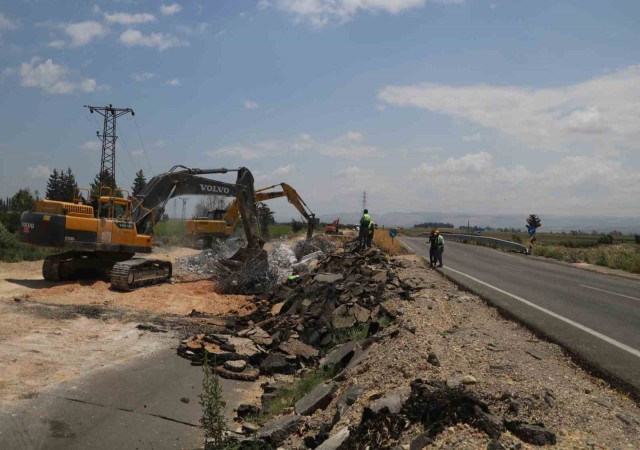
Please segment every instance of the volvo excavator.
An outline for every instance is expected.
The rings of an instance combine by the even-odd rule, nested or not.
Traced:
[[[237,225],[239,219],[239,215],[238,201],[232,202],[227,210],[213,210],[208,212],[207,217],[199,217],[187,220],[185,233],[194,239],[196,246],[205,246],[211,243],[212,238],[227,238],[233,233]],[[255,201],[261,202],[284,197],[297,209],[307,222],[307,239],[312,237],[316,220],[314,214],[307,205],[294,188],[285,183],[280,183],[260,189],[255,191]],[[273,190],[279,187],[281,190]]]
[[[245,166],[234,170],[224,169],[201,169],[175,166],[167,172],[152,178],[137,197],[122,198],[122,192],[102,187],[98,196],[94,196],[88,204],[80,194],[73,202],[38,200],[34,211],[26,211],[21,215],[20,241],[33,245],[67,250],[62,253],[48,256],[43,263],[42,273],[46,281],[58,281],[74,279],[97,274],[110,278],[112,288],[127,291],[143,286],[167,281],[172,276],[172,264],[168,261],[150,258],[134,257],[136,253],[151,253],[153,246],[153,230],[158,218],[162,217],[166,203],[173,197],[188,195],[220,195],[234,198],[246,237],[247,245],[230,258],[228,267],[267,263],[267,254],[262,248],[263,242],[257,238],[254,180],[250,171]],[[223,174],[234,171],[238,173],[235,183],[227,183],[199,176],[207,174]]]

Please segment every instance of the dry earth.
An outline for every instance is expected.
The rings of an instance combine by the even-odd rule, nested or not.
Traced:
[[[486,403],[492,413],[507,419],[543,424],[557,435],[558,441],[554,448],[571,449],[640,449],[640,411],[636,403],[611,387],[603,380],[589,375],[574,363],[559,346],[546,342],[516,323],[506,319],[476,296],[462,291],[435,271],[428,270],[420,258],[410,255],[397,258],[405,263],[398,276],[419,286],[411,301],[391,300],[386,304],[400,314],[399,336],[375,343],[369,348],[364,362],[352,369],[329,407],[311,417],[306,426],[308,434],[317,432],[323,423],[330,423],[335,411],[337,398],[351,385],[361,385],[366,391],[333,428],[334,432],[346,426],[358,426],[364,408],[378,395],[405,386],[418,378],[426,381],[441,380],[456,384],[469,374],[477,382],[465,385],[465,389]],[[437,436],[435,442],[426,448],[443,449],[485,449],[491,440],[486,434],[463,423],[448,428]],[[420,425],[414,425],[406,430],[397,444],[404,448],[423,431]],[[506,431],[500,439],[505,448],[533,448]],[[284,448],[305,448],[298,435],[285,442]],[[440,367],[428,362],[430,352],[437,356]]]
[[[187,325],[198,319],[184,317],[193,310],[212,315],[242,315],[252,311],[253,306],[245,296],[222,296],[214,293],[212,282],[205,280],[190,281],[191,276],[177,272],[174,284],[165,284],[125,293],[111,290],[108,284],[101,280],[56,284],[43,281],[41,273],[41,261],[14,263],[0,263],[0,408],[13,404],[21,398],[44,390],[60,382],[86,375],[94,370],[119,364],[154,351],[177,345],[177,333],[154,333],[137,329],[139,323],[149,321],[156,322],[164,318]],[[196,254],[196,250],[181,248],[166,248],[153,256],[173,260]]]

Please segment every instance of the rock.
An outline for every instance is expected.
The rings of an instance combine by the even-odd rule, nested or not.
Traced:
[[[290,355],[301,357],[305,359],[309,359],[317,357],[319,353],[319,351],[313,347],[304,343],[297,339],[292,338],[287,341],[280,344],[278,348]]]
[[[319,446],[314,450],[338,450],[344,442],[348,439],[350,432],[348,426],[340,430],[336,433],[332,435]]]
[[[310,415],[319,409],[325,409],[331,401],[333,395],[337,389],[337,384],[333,382],[327,382],[329,383],[324,383],[317,386],[309,393],[295,403],[294,408],[297,414],[304,415]]]
[[[556,438],[555,434],[539,425],[534,425],[517,421],[509,421],[505,423],[507,429],[513,434],[523,441],[533,445],[556,445]]]
[[[180,400],[182,402],[186,404],[190,403],[190,399],[185,397],[181,397]]]
[[[350,328],[355,325],[357,321],[354,315],[350,313],[350,308],[346,305],[341,305],[333,311],[332,318],[332,324],[334,328],[339,329],[346,328]]]
[[[293,373],[295,370],[295,366],[290,363],[286,360],[284,355],[277,353],[270,353],[260,364],[260,372],[264,374],[285,373]]]
[[[238,372],[230,370],[220,366],[216,367],[216,372],[222,377],[227,379],[243,381],[254,381],[258,379],[260,372],[257,368],[247,365],[242,372]]]
[[[354,352],[359,346],[358,342],[352,341],[341,345],[334,350],[326,356],[320,360],[320,366],[323,367],[337,366],[342,367],[346,365],[354,355]]]
[[[333,419],[332,423],[335,425],[349,408],[350,406],[354,404],[357,400],[364,392],[364,388],[358,385],[355,385],[348,387],[344,394],[341,395],[336,402],[336,412]]]
[[[243,422],[242,425],[242,432],[245,434],[255,434],[260,428],[259,426],[254,424],[250,422]]]
[[[372,277],[371,278],[373,282],[379,283],[386,282],[388,278],[387,273],[386,271],[381,271],[377,273]]]
[[[503,419],[499,417],[484,411],[477,405],[474,406],[474,411],[476,415],[476,422],[477,426],[488,434],[491,438],[496,439],[500,437],[505,428]]]
[[[462,384],[467,385],[476,384],[477,382],[476,378],[471,375],[465,375],[461,380]]]
[[[246,358],[253,358],[261,353],[252,339],[232,336],[227,339],[228,344],[233,346],[235,353],[242,356]]]
[[[273,419],[265,424],[256,434],[257,438],[262,440],[276,447],[282,444],[292,433],[296,432],[305,421],[305,417],[296,414],[286,416]]]
[[[326,273],[320,273],[315,276],[315,280],[318,282],[325,283],[335,283],[342,280],[343,278],[342,274]]]
[[[506,450],[506,447],[501,444],[499,440],[495,439],[494,439],[487,444],[486,450]]]
[[[401,410],[404,403],[408,398],[410,394],[410,388],[401,388],[386,393],[384,396],[372,402],[367,409],[374,414],[385,413],[398,414]]]
[[[412,440],[411,444],[409,446],[409,450],[421,450],[428,445],[432,444],[435,441],[425,433],[423,433]]]
[[[247,365],[247,362],[243,360],[235,360],[231,361],[227,361],[225,362],[223,367],[227,370],[235,372],[243,372]]]
[[[256,328],[251,329],[247,335],[247,337],[253,341],[256,344],[263,346],[269,346],[273,344],[273,340],[266,331],[259,327],[254,327]],[[242,337],[242,333],[238,333],[238,336]]]
[[[458,388],[460,386],[461,382],[458,378],[450,378],[446,380],[446,384],[447,388],[452,389]]]
[[[258,406],[249,404],[240,404],[237,408],[236,413],[238,417],[243,418],[249,415],[256,415],[260,413],[260,409]]]
[[[432,352],[431,351],[428,355],[427,362],[432,365],[438,367],[440,367],[440,363],[438,358],[436,354]]]
[[[368,321],[370,318],[371,314],[369,310],[357,304],[355,304],[351,310],[351,312],[354,316],[357,322],[363,323]]]
[[[135,327],[140,330],[152,332],[157,333],[157,332],[166,333],[167,331],[156,326],[152,324],[139,324]]]

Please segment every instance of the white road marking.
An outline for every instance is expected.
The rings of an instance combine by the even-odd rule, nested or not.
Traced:
[[[610,294],[639,301],[640,301],[640,298],[630,296],[613,292],[598,288],[586,285],[581,285],[579,286],[594,290],[599,291]]]
[[[517,296],[485,282],[447,266],[445,269],[457,273],[470,279],[480,284],[495,290],[527,305],[575,327],[610,344],[635,356],[640,358],[640,351],[607,336],[583,325],[547,309],[533,303],[521,297]]]
[[[500,266],[511,270],[522,272],[525,270],[521,269],[520,269],[505,265],[502,265]]]

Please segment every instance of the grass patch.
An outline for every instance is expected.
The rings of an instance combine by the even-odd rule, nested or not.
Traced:
[[[291,225],[287,224],[273,224],[268,226],[269,236],[271,239],[275,239],[292,234],[293,234],[293,230]]]
[[[373,243],[374,244],[387,254],[393,255],[403,254],[407,252],[397,239],[392,239],[389,234],[388,230],[378,229],[374,232]]]
[[[163,222],[158,222],[154,228],[154,235],[161,238],[175,236],[180,236],[184,235],[186,228],[186,222],[179,219],[170,219]]]
[[[266,399],[262,406],[262,410],[260,414],[248,417],[249,421],[262,425],[269,421],[271,418],[275,417],[294,404],[310,392],[317,386],[335,376],[335,369],[333,367],[324,369],[318,369],[308,372],[291,383],[290,387],[284,388],[277,391],[275,396],[270,398]]]
[[[605,244],[594,247],[580,248],[568,248],[560,246],[536,246],[533,251],[534,255],[548,257],[559,260],[572,263],[587,263],[630,272],[640,274],[640,248],[637,244],[625,243],[623,244]]]
[[[332,331],[333,337],[331,343],[323,349],[328,352],[340,345],[348,342],[361,340],[366,338],[368,336],[369,328],[369,323],[361,323],[351,328],[339,329],[335,329]]]

